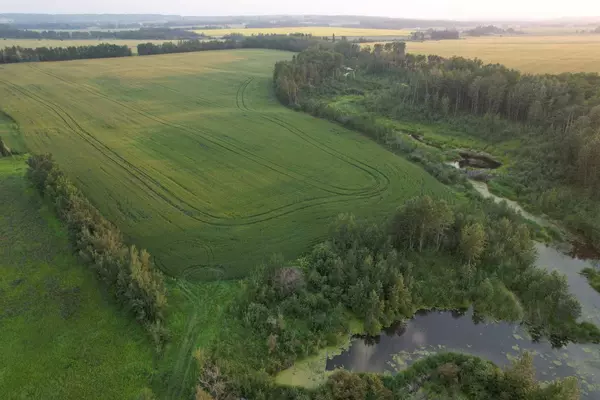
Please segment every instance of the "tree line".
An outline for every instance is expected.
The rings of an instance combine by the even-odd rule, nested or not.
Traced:
[[[416,31],[411,33],[411,40],[415,41],[434,40],[457,40],[460,36],[458,30],[441,30],[429,29],[425,31]]]
[[[477,37],[484,36],[501,35],[506,33],[509,34],[524,34],[524,31],[518,31],[513,28],[503,29],[493,25],[486,26],[478,26],[472,29],[464,31],[465,35]]]
[[[25,48],[18,46],[7,47],[0,49],[0,64],[27,62],[60,61],[83,59],[122,57],[132,56],[131,49],[127,46],[122,46],[104,43],[99,45],[85,46],[53,47]]]
[[[141,28],[134,30],[100,31],[68,31],[46,30],[41,31],[37,30],[27,30],[11,27],[7,25],[4,26],[0,25],[0,38],[23,39],[39,39],[65,40],[76,39],[111,39],[134,40],[166,40],[193,39],[203,37],[204,35],[196,33],[191,30],[178,28],[158,27]]]
[[[257,381],[264,379],[258,371],[274,374],[293,365],[296,360],[316,354],[321,348],[338,344],[339,338],[350,332],[350,323],[354,318],[361,321],[367,334],[376,335],[396,322],[409,319],[420,309],[456,309],[473,305],[476,318],[522,322],[536,338],[547,336],[556,347],[571,342],[600,342],[600,330],[592,324],[578,322],[582,312],[578,301],[570,294],[566,278],[555,272],[550,273],[534,266],[535,252],[530,230],[509,207],[486,200],[475,199],[455,204],[421,195],[406,202],[383,224],[372,224],[357,220],[351,215],[340,215],[332,226],[328,240],[315,246],[307,256],[295,262],[287,262],[281,257],[276,257],[256,270],[246,283],[242,293],[231,309],[232,319],[241,321],[243,330],[235,332],[224,328],[213,349],[202,357],[200,386],[217,399],[222,399],[226,390],[246,398],[270,398]],[[488,398],[514,398],[497,381],[485,391]],[[344,377],[355,381],[358,374]]]
[[[331,49],[310,49],[291,60],[275,65],[274,80],[276,92],[282,103],[336,120],[357,121],[357,116],[341,116],[339,110],[329,110],[327,103],[331,97],[348,94],[363,94],[361,103],[371,115],[382,115],[394,119],[444,122],[455,128],[491,141],[518,139],[524,144],[515,153],[519,166],[511,174],[511,186],[518,197],[556,218],[563,219],[567,225],[600,244],[600,205],[597,201],[600,191],[600,75],[591,73],[574,73],[535,75],[521,73],[498,64],[485,64],[481,61],[455,57],[448,59],[433,55],[405,54],[405,44],[400,42],[365,48],[342,40]],[[380,127],[370,129],[386,134]],[[352,67],[352,74],[344,73]],[[336,60],[334,65],[325,60]]]
[[[27,161],[28,166],[27,177],[40,194],[51,204],[58,217],[67,224],[70,241],[75,251],[90,267],[118,301],[124,307],[148,330],[159,349],[167,337],[165,322],[167,302],[166,289],[161,272],[153,264],[150,254],[145,250],[125,244],[121,233],[118,228],[105,219],[59,168],[50,155],[32,155]]]
[[[144,43],[138,44],[138,55],[142,56],[146,55],[179,53],[214,50],[224,50],[246,48],[259,48],[283,50],[298,52],[305,50],[312,46],[322,42],[321,40],[307,35],[265,35],[261,34],[252,36],[232,35],[224,40],[213,40],[209,41],[191,40],[181,41],[176,43],[170,42],[166,42],[162,44]]]
[[[144,43],[138,44],[138,55],[143,56],[147,55],[179,53],[215,50],[224,50],[246,48],[256,48],[275,49],[299,52],[323,41],[312,37],[304,35],[257,35],[246,37],[238,37],[222,40],[203,41],[196,39],[173,42],[166,42],[162,44]],[[0,64],[25,62],[48,61],[60,61],[80,59],[106,58],[117,57],[127,57],[133,55],[129,47],[103,43],[98,45],[86,46],[52,47],[25,48],[18,46],[7,47],[0,50]]]

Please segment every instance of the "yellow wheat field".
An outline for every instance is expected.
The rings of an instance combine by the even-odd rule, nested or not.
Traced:
[[[530,73],[594,72],[600,72],[600,35],[535,36],[493,37],[468,38],[457,40],[414,42],[407,42],[407,51],[411,53],[426,54],[434,54],[446,57],[450,57],[455,55],[470,58],[479,58],[486,62],[493,63],[498,63]]]
[[[249,29],[241,28],[216,29],[200,30],[194,31],[197,33],[203,33],[209,36],[221,36],[233,33],[241,33],[248,36],[259,34],[283,34],[298,33],[311,34],[315,36],[331,36],[334,34],[338,36],[358,37],[362,36],[366,37],[389,36],[409,36],[412,30],[404,30],[400,29],[396,30],[380,29],[348,28],[338,27],[283,27],[279,28],[253,28]]]

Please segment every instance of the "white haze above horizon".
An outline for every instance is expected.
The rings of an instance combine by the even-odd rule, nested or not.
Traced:
[[[568,2],[553,0],[507,0],[495,2],[487,0],[429,0],[421,2],[415,1],[365,0],[306,0],[300,1],[278,0],[196,0],[104,0],[100,1],[58,0],[51,2],[44,0],[0,0],[0,14],[8,13],[111,14],[170,14],[190,16],[265,15],[297,14],[342,15],[356,15],[428,19],[481,20],[535,20],[572,17],[600,16],[600,0],[572,0]]]

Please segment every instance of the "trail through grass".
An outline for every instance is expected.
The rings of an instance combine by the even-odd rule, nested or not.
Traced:
[[[271,76],[274,63],[292,56],[287,52],[257,50],[237,50],[103,60],[86,60],[58,63],[33,63],[4,66],[0,80],[0,108],[17,121],[25,144],[32,152],[51,152],[59,163],[104,215],[119,226],[132,242],[149,249],[158,264],[167,274],[191,281],[244,277],[250,269],[276,251],[292,260],[324,237],[331,220],[340,212],[351,212],[375,221],[386,216],[404,200],[423,191],[438,196],[446,196],[449,192],[422,169],[385,150],[369,139],[331,123],[283,108],[272,95]]]
[[[45,207],[37,195],[29,189],[24,179],[25,163],[23,158],[2,158],[0,162],[0,339],[0,391],[2,399],[113,399],[118,400],[135,398],[145,386],[149,386],[153,371],[152,347],[141,327],[116,307],[100,288],[92,272],[84,267],[70,252],[65,230]]]

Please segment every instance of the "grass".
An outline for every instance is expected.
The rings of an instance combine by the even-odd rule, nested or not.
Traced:
[[[103,39],[99,40],[91,39],[75,39],[65,40],[43,39],[0,39],[0,48],[16,46],[19,46],[27,48],[46,47],[57,47],[80,46],[84,46],[97,45],[102,43],[106,43],[120,45],[126,45],[131,48],[134,53],[137,53],[137,45],[140,43],[147,43],[149,42],[157,44],[161,44],[169,40],[119,40]]]
[[[176,400],[192,397],[190,390],[194,387],[198,374],[193,354],[198,349],[206,349],[218,336],[227,306],[238,295],[240,288],[239,282],[233,281],[192,283],[182,279],[171,279],[169,283],[169,293],[170,311],[169,326],[171,338],[167,344],[154,385],[154,390],[160,400]]]
[[[334,124],[286,109],[273,98],[271,87],[272,66],[276,61],[292,57],[291,53],[262,50],[239,50],[103,60],[83,60],[60,63],[32,63],[4,66],[0,80],[0,108],[17,121],[26,146],[33,152],[51,152],[62,167],[105,216],[121,228],[130,241],[150,250],[159,265],[168,275],[193,281],[243,277],[255,266],[276,251],[293,260],[326,236],[330,221],[340,212],[349,212],[376,221],[389,215],[402,201],[423,191],[438,196],[448,196],[449,191],[420,168],[385,150],[369,139]]]
[[[582,35],[536,36],[484,37],[437,41],[407,42],[407,52],[422,54],[436,54],[444,57],[459,56],[470,58],[477,58],[489,63],[500,63],[527,73],[549,73],[553,74],[567,72],[600,72],[600,35]]]
[[[84,267],[70,254],[66,233],[60,224],[45,207],[37,195],[29,189],[23,176],[25,169],[24,158],[0,158],[0,338],[0,391],[3,399],[134,399],[149,383],[153,374],[153,360],[152,347],[142,329],[126,315],[118,310],[97,284],[92,272]]]
[[[346,36],[349,37],[377,37],[381,36],[398,37],[402,37],[409,36],[412,30],[406,29],[374,29],[356,28],[334,27],[316,27],[289,27],[267,28],[238,28],[216,29],[195,30],[196,33],[203,33],[208,36],[216,37],[234,33],[241,33],[247,36],[261,34],[283,34],[298,33],[311,34],[314,36],[331,36],[334,34],[338,37]]]

